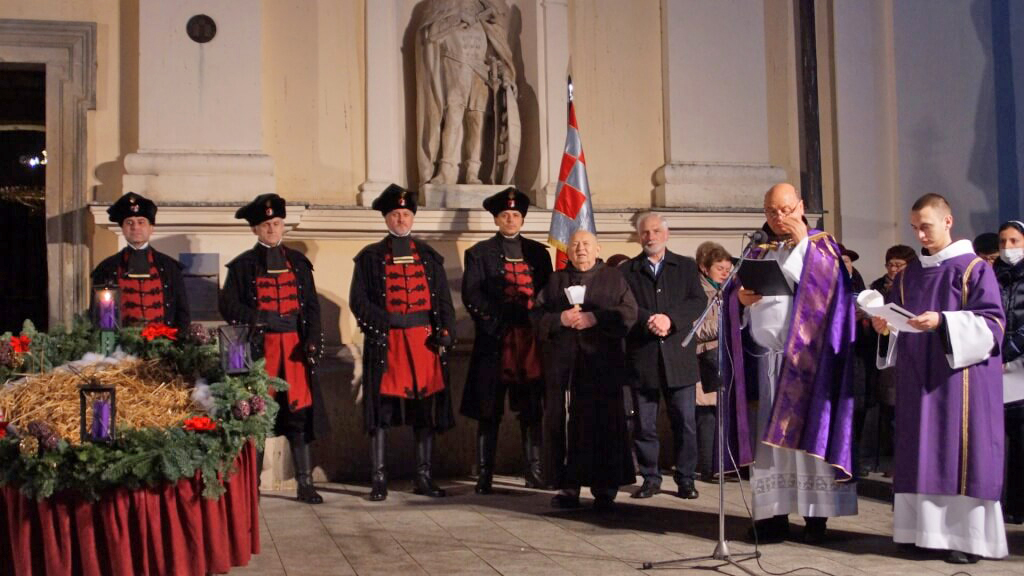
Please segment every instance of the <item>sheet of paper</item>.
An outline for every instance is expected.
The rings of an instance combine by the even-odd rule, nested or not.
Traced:
[[[586,289],[586,286],[578,285],[566,287],[564,290],[570,304],[575,305],[581,305],[584,301]]]
[[[917,315],[893,303],[884,303],[884,297],[877,290],[866,290],[857,295],[857,306],[870,316],[884,318],[893,329],[903,333],[919,333],[922,331],[909,325],[907,321],[917,316]]]

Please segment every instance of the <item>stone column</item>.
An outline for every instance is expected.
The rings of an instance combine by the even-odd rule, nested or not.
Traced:
[[[773,184],[786,178],[785,170],[770,164],[769,155],[764,3],[746,0],[662,0],[662,19],[665,139],[665,164],[655,172],[655,205],[710,210],[761,207],[763,193]]]
[[[125,156],[124,190],[139,193],[158,201],[240,201],[275,190],[272,158],[262,152],[261,62],[262,4],[248,0],[220,0],[214,3],[202,0],[139,0],[139,151]],[[213,18],[217,34],[207,44],[194,42],[185,31],[190,18],[201,13]]]
[[[536,204],[543,208],[553,209],[567,129],[567,77],[570,71],[569,22],[568,0],[536,0],[540,5],[540,16],[537,21],[541,36],[538,40],[542,48],[537,51],[539,57],[538,92],[542,155],[539,169],[541,173],[537,181],[543,184],[537,192]]]
[[[404,152],[404,141],[401,135],[404,129],[404,112],[401,98],[405,88],[402,81],[401,40],[399,36],[398,12],[394,0],[374,0],[365,4],[366,116],[366,146],[367,180],[360,185],[357,200],[360,206],[368,206],[391,183],[403,183],[401,156]]]

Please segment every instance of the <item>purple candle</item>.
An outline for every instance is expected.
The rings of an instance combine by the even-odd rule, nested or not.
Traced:
[[[244,370],[245,366],[245,348],[243,343],[238,342],[229,344],[228,370],[235,371]]]
[[[96,400],[93,404],[93,418],[91,431],[91,435],[94,440],[106,440],[110,438],[111,421],[111,406],[108,400]]]
[[[99,308],[99,328],[102,330],[116,330],[116,312],[114,300],[110,291],[105,290],[101,292],[98,304]]]

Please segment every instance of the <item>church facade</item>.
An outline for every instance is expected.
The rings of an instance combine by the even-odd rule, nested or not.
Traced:
[[[1021,176],[1024,151],[1024,7],[1007,0],[864,0],[477,0],[454,3],[466,18],[502,11],[515,82],[521,138],[511,181],[535,201],[523,232],[543,242],[547,235],[566,139],[568,82],[570,78],[603,256],[637,253],[630,217],[640,209],[662,210],[672,226],[671,250],[690,255],[702,240],[716,240],[738,253],[744,232],[760,228],[762,193],[783,179],[800,187],[809,214],[864,258],[859,265],[867,276],[879,276],[886,247],[912,240],[905,217],[914,198],[933,191],[951,198],[963,237],[994,230],[1001,221],[1022,216]],[[429,0],[14,0],[0,4],[0,70],[14,62],[45,71],[47,169],[45,199],[49,326],[56,327],[87,307],[90,267],[125,245],[119,229],[104,218],[107,204],[131,190],[160,204],[153,244],[162,252],[197,263],[193,276],[209,283],[224,282],[224,263],[253,244],[251,232],[232,213],[260,193],[275,192],[289,200],[287,244],[304,252],[314,265],[335,381],[323,390],[332,408],[329,437],[352,446],[322,451],[329,476],[366,477],[367,465],[350,370],[362,339],[346,301],[357,250],[386,233],[380,215],[368,206],[390,182],[422,192],[414,231],[440,250],[454,288],[460,284],[463,251],[495,232],[489,213],[425,199],[417,169],[417,88],[415,54]],[[455,431],[440,469],[467,472],[472,451],[470,430]],[[473,328],[461,308],[458,327],[465,347]]]

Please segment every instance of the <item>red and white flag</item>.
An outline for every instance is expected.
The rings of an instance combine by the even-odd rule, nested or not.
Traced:
[[[566,140],[557,186],[555,204],[552,214],[548,242],[556,248],[556,269],[564,269],[567,263],[567,248],[573,234],[581,228],[596,234],[590,190],[586,170],[586,165],[573,103],[572,81],[570,76],[568,87],[568,124]]]

